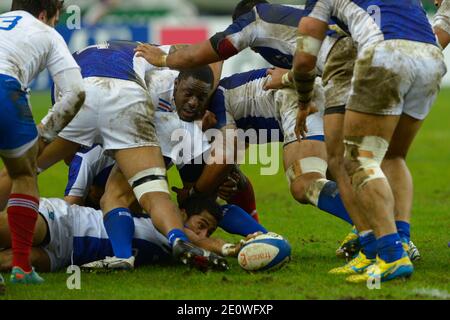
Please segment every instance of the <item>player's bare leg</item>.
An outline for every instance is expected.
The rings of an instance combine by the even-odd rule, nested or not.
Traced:
[[[40,283],[44,281],[32,269],[29,258],[32,244],[35,225],[38,217],[39,197],[36,174],[37,166],[37,160],[38,146],[36,142],[25,154],[18,158],[9,158],[1,157],[12,180],[11,194],[8,203],[8,223],[11,231],[13,258],[13,266],[12,281],[15,283]]]
[[[171,201],[170,196],[168,192],[155,192],[151,191],[143,193],[139,201],[144,210],[151,215],[154,224],[162,234],[167,235],[170,230],[175,229],[183,229],[183,224],[181,216],[175,203]],[[165,171],[165,166],[161,152],[159,147],[140,147],[142,148],[125,149],[115,151],[115,158],[122,172],[127,180],[131,179],[138,173],[151,168],[157,168]]]
[[[167,236],[172,246],[174,256],[182,262],[186,264],[190,264],[201,269],[207,269],[209,265],[208,253],[190,244],[188,239],[183,230],[183,226],[182,217],[176,205],[171,201],[167,181],[164,162],[159,147],[140,147],[136,148],[117,150],[115,153],[116,160],[124,176],[127,180],[140,204],[145,211],[150,214],[155,225],[158,230]],[[127,217],[130,212],[127,208],[118,208],[106,213],[105,221],[109,226],[106,230],[113,230],[113,225],[117,223],[122,227],[127,224],[128,233],[124,238],[122,232],[118,232],[119,238],[129,243],[118,243],[118,246],[113,246],[115,254],[119,250],[123,256],[114,258],[129,259],[131,246],[128,240],[132,238],[132,234],[134,231],[134,226],[129,225]]]
[[[382,170],[386,175],[393,192],[395,201],[394,210],[397,229],[404,245],[408,250],[411,260],[416,260],[421,257],[417,249],[410,241],[410,224],[412,211],[413,197],[413,182],[412,177],[406,162],[406,158],[410,147],[415,137],[421,126],[423,121],[415,119],[407,115],[403,114],[400,119],[391,141],[390,145],[382,164]]]
[[[380,162],[384,157],[386,151],[372,151],[357,145],[358,141],[362,141],[366,137],[376,137],[377,141],[384,140],[386,150],[388,146],[397,124],[399,120],[399,116],[380,116],[347,110],[344,125],[344,134],[346,153],[344,162],[347,172],[352,179],[352,186],[356,196],[366,218],[373,229],[377,238],[397,232],[395,225],[394,212],[394,197],[390,186],[386,178],[382,176],[369,176],[377,168],[371,169],[374,160]],[[361,159],[369,158],[370,168],[364,168]],[[357,172],[359,168],[365,169],[359,173]],[[375,149],[385,147],[377,145]]]
[[[39,153],[37,161],[37,165],[40,170],[44,170],[50,167],[56,163],[75,153],[79,149],[79,144],[58,137],[48,145],[44,144],[39,138]],[[0,210],[2,210],[6,207],[8,200],[9,195],[11,192],[12,185],[12,181],[5,167],[0,172]]]
[[[361,210],[358,206],[349,176],[348,176],[344,166],[344,148],[343,137],[344,113],[333,113],[324,115],[324,125],[325,141],[327,149],[329,171],[337,183],[341,197],[356,229],[353,229],[345,238],[339,247],[336,251],[337,256],[348,260],[354,257],[363,247],[364,255],[367,259],[374,259],[376,255],[376,240],[370,225],[363,214],[359,214]]]
[[[336,183],[326,179],[327,163],[327,159],[325,143],[321,141],[311,140],[302,140],[301,142],[295,141],[285,146],[284,151],[284,164],[287,176],[290,183],[290,191],[294,198],[299,202],[305,204],[311,204],[351,224],[351,220],[347,213],[340,198]]]
[[[359,214],[359,210],[355,198],[354,193],[351,187],[351,183],[344,166],[344,150],[343,135],[344,115],[336,113],[335,114],[324,115],[324,128],[326,148],[328,159],[328,167],[331,174],[338,184],[341,197],[345,205],[352,220],[358,231],[362,232],[371,229],[367,221],[363,215]]]

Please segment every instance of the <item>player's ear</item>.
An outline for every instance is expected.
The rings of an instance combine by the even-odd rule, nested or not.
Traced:
[[[184,223],[188,220],[188,217],[186,212],[185,209],[180,209],[180,214],[181,212],[182,219]]]
[[[41,21],[45,23],[47,23],[48,19],[47,12],[48,11],[44,10],[40,12],[37,18]]]

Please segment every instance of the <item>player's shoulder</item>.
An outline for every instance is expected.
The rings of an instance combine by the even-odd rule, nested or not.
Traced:
[[[248,72],[237,73],[225,78],[221,79],[219,85],[222,89],[229,90],[235,89],[239,87],[260,79],[267,78],[267,68],[261,68],[263,69],[258,69],[247,71]]]

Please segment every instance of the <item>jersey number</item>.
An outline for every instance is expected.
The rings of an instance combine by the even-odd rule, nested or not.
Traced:
[[[22,17],[20,16],[0,16],[0,30],[4,30],[9,31],[13,29],[17,24],[20,19],[22,19]]]

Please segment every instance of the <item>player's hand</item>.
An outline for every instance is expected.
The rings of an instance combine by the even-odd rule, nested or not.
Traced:
[[[172,191],[176,193],[177,195],[177,201],[180,206],[189,196],[190,189],[188,188],[183,188],[181,189],[176,187],[172,187]]]
[[[256,237],[257,236],[262,234],[262,232],[256,232],[254,233],[249,235],[244,239],[240,240],[238,243],[232,244],[226,244],[224,247],[226,246],[226,249],[222,248],[222,254],[225,256],[237,257],[237,256],[242,248],[247,242],[248,241]]]
[[[299,107],[296,121],[295,134],[299,141],[303,138],[306,138],[306,134],[308,131],[307,125],[306,124],[306,120],[309,115],[318,111],[314,104],[310,102],[311,103],[304,104],[300,102],[299,101],[298,109]]]
[[[264,90],[277,89],[281,89],[286,87],[287,86],[283,84],[283,80],[282,79],[283,75],[289,72],[290,71],[286,69],[276,68],[270,68],[272,69],[268,69],[267,74],[269,76],[263,87]]]
[[[218,188],[217,195],[222,199],[226,201],[230,201],[230,200],[238,191],[238,180],[236,180],[236,178],[231,175],[230,175],[224,183]]]
[[[215,114],[209,111],[206,111],[204,117],[203,115],[202,124],[202,131],[206,131],[207,130],[215,127],[217,123],[217,120]]]
[[[159,48],[153,45],[147,44],[140,44],[135,48],[136,56],[144,58],[148,62],[153,65],[157,67],[166,67],[166,62],[167,54]]]

